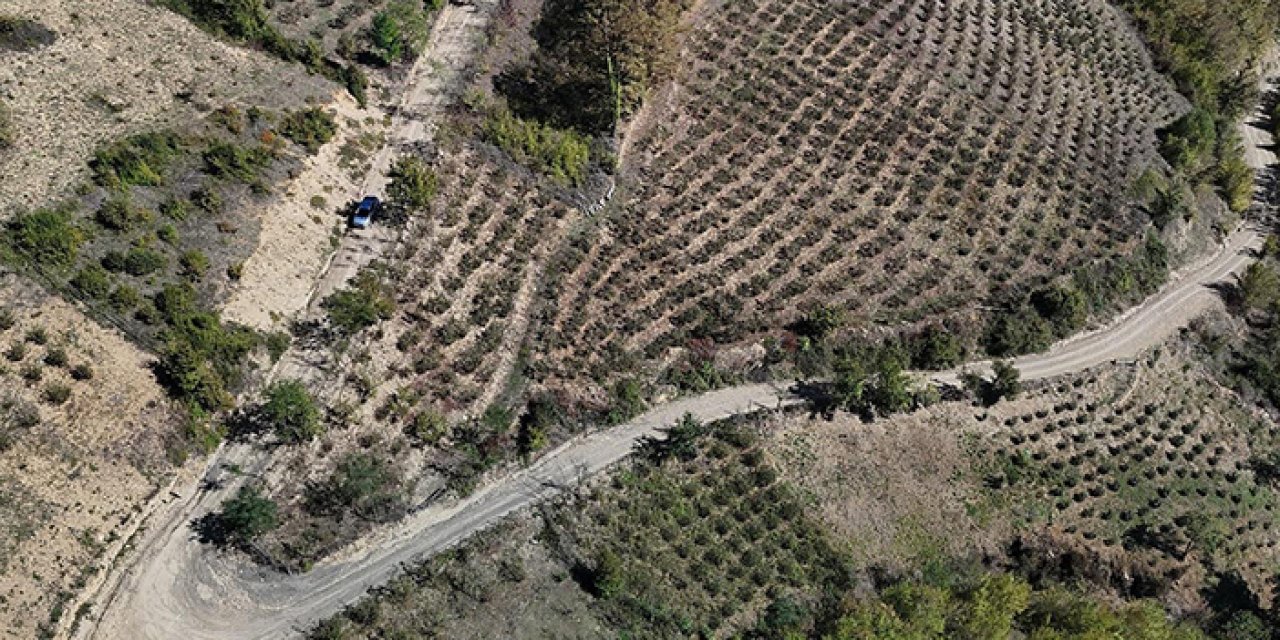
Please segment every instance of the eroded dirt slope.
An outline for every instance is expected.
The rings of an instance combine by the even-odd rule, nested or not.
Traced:
[[[0,153],[0,217],[9,217],[18,206],[38,206],[65,192],[86,176],[85,162],[100,143],[130,133],[181,123],[230,102],[277,108],[297,107],[308,98],[326,99],[337,87],[318,77],[308,75],[302,67],[215,40],[176,14],[137,0],[0,0],[0,14],[35,20],[57,34],[53,44],[28,51],[0,51],[0,99],[12,109],[16,136],[13,148]]]
[[[167,453],[177,422],[148,367],[151,358],[117,333],[102,328],[69,305],[10,274],[0,273],[0,311],[6,320],[0,323],[0,474],[0,637],[36,638],[38,627],[58,616],[72,616],[76,612],[62,609],[63,598],[107,569],[98,563],[107,551],[123,545],[141,514],[135,509],[163,483],[168,473]],[[69,394],[59,401],[61,388]]]

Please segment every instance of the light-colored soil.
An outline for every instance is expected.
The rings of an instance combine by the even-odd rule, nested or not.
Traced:
[[[27,53],[0,52],[0,99],[12,108],[17,139],[14,148],[0,154],[0,219],[11,215],[15,208],[37,206],[61,196],[87,176],[86,162],[101,143],[132,133],[188,122],[224,104],[235,103],[280,109],[300,106],[307,98],[326,99],[336,86],[267,55],[221,43],[170,11],[136,0],[0,0],[0,13],[34,19],[59,34],[55,44]]]
[[[105,330],[68,304],[11,275],[0,275],[0,297],[17,318],[15,326],[0,333],[0,346],[7,350],[30,330],[43,326],[50,338],[46,346],[31,344],[20,364],[4,358],[0,378],[0,397],[20,399],[38,405],[41,424],[18,434],[14,447],[0,455],[0,494],[22,496],[13,503],[0,502],[0,536],[16,534],[11,525],[25,520],[35,526],[26,541],[0,540],[0,550],[12,551],[0,573],[0,637],[35,638],[36,626],[48,620],[61,599],[60,592],[69,595],[106,568],[99,563],[105,550],[122,546],[141,516],[134,509],[154,492],[167,474],[166,441],[172,436],[176,421],[148,367],[150,358],[117,333]],[[59,367],[42,365],[43,379],[33,385],[18,375],[22,367],[36,365],[53,346],[65,348],[71,364],[90,363],[96,375],[88,381],[75,381]],[[73,389],[69,401],[58,407],[41,401],[42,390],[57,382]]]
[[[345,94],[330,106],[340,126],[338,135],[315,156],[308,158],[303,169],[285,188],[284,195],[262,211],[262,227],[257,250],[244,264],[243,273],[223,311],[225,318],[259,329],[276,329],[305,308],[317,278],[324,268],[333,249],[331,241],[336,228],[344,228],[344,213],[349,203],[361,197],[362,181],[343,168],[340,156],[343,148],[366,134],[385,131],[382,109],[362,110]],[[313,206],[312,198],[324,199],[323,205]]]

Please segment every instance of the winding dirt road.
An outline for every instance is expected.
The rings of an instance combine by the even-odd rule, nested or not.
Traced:
[[[731,388],[662,405],[624,425],[570,441],[524,469],[496,481],[465,500],[423,510],[304,575],[284,575],[247,563],[233,554],[219,553],[195,541],[188,524],[218,504],[216,493],[190,489],[187,498],[166,505],[151,517],[148,531],[140,537],[135,559],[99,595],[100,614],[88,619],[76,637],[127,640],[153,639],[214,640],[288,637],[359,599],[368,588],[386,582],[403,564],[440,551],[497,522],[626,457],[640,438],[656,435],[687,412],[705,421],[800,402],[782,386],[759,384]],[[1210,285],[1226,282],[1248,264],[1261,236],[1244,227],[1232,235],[1217,254],[1175,276],[1162,292],[1101,330],[1065,341],[1046,353],[1015,360],[1025,379],[1039,379],[1073,372],[1113,360],[1132,359],[1221,301]],[[1251,164],[1262,170],[1275,162],[1268,133],[1246,124]],[[932,376],[935,381],[954,384],[959,372]]]
[[[155,535],[156,542],[114,593],[103,618],[92,629],[92,637],[109,639],[180,638],[184,640],[287,637],[357,600],[370,587],[386,582],[403,564],[440,551],[583,478],[627,457],[639,438],[656,435],[688,411],[704,421],[801,402],[781,386],[762,384],[731,388],[665,404],[624,425],[571,441],[524,469],[455,504],[425,510],[365,542],[359,550],[325,562],[305,575],[284,575],[245,563],[235,555],[219,553],[194,541],[188,523],[208,510],[208,500],[192,511],[180,508]],[[1133,358],[1218,302],[1217,294],[1206,285],[1227,280],[1249,262],[1250,249],[1258,242],[1258,234],[1245,230],[1234,234],[1224,249],[1206,263],[1182,275],[1163,292],[1121,320],[1096,333],[1065,342],[1047,353],[1017,360],[1025,379],[1039,379],[1076,371],[1112,360]],[[935,378],[953,382],[955,373]]]

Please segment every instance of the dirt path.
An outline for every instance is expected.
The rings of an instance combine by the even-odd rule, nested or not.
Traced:
[[[225,444],[207,463],[203,471],[190,468],[144,508],[146,528],[135,530],[136,541],[121,552],[123,556],[133,546],[146,551],[99,579],[73,604],[98,602],[98,607],[108,609],[94,622],[91,618],[72,635],[68,615],[58,633],[74,637],[135,638],[145,637],[172,638],[182,634],[140,635],[118,626],[109,614],[130,612],[130,606],[113,606],[123,598],[132,598],[129,572],[140,563],[156,560],[149,550],[165,541],[188,541],[191,537],[187,526],[193,514],[206,513],[235,491],[239,476],[255,474],[269,466],[271,456],[247,444]],[[363,185],[361,193],[384,194],[389,180],[386,175],[394,159],[414,147],[432,140],[442,110],[454,100],[459,76],[478,53],[494,3],[484,0],[470,5],[446,5],[433,28],[430,41],[411,73],[410,87],[393,121],[391,138],[374,159],[371,170]],[[320,271],[318,279],[306,294],[303,317],[320,317],[319,301],[347,283],[361,268],[382,254],[396,239],[394,232],[383,224],[367,230],[348,232]],[[301,346],[288,350],[271,374],[271,378],[320,379],[325,360]],[[207,637],[257,637],[232,633]],[[187,567],[171,564],[172,569],[185,571]],[[209,577],[209,572],[195,571],[198,576]]]
[[[778,385],[757,384],[726,389],[662,405],[624,425],[568,442],[529,467],[496,481],[465,500],[423,510],[303,575],[285,575],[247,564],[234,554],[224,554],[194,542],[187,523],[219,504],[221,492],[189,490],[187,498],[164,506],[153,519],[153,530],[139,543],[144,553],[104,599],[102,617],[83,628],[80,636],[110,639],[182,639],[275,638],[292,635],[360,598],[369,587],[383,583],[403,564],[440,551],[493,524],[512,512],[529,506],[626,457],[640,438],[654,435],[688,411],[704,421],[801,402]],[[1174,276],[1165,290],[1104,329],[1065,341],[1046,353],[1016,360],[1025,380],[1034,380],[1073,372],[1112,360],[1131,358],[1172,334],[1220,300],[1208,285],[1229,280],[1252,260],[1251,251],[1260,241],[1260,233],[1242,226],[1215,256]],[[1256,168],[1267,168],[1275,161],[1268,132],[1250,131],[1247,138],[1255,147],[1248,156]],[[218,462],[235,462],[254,453],[245,449],[228,449]],[[951,383],[957,372],[933,377]]]
[[[284,575],[246,564],[234,554],[224,554],[192,541],[187,523],[217,504],[217,500],[194,499],[171,510],[156,538],[156,546],[116,591],[116,599],[108,604],[106,617],[93,630],[94,638],[130,638],[271,638],[287,636],[357,600],[370,587],[386,581],[404,563],[437,552],[498,521],[627,456],[638,439],[656,434],[688,411],[704,421],[801,402],[780,385],[747,385],[680,400],[657,408],[624,425],[567,443],[532,465],[455,504],[427,509],[362,544],[359,550],[325,562],[305,575]],[[1257,235],[1243,230],[1208,264],[1185,275],[1162,294],[1110,328],[1086,338],[1069,341],[1047,354],[1018,360],[1026,380],[1051,377],[1111,360],[1133,357],[1145,346],[1167,337],[1212,303],[1212,292],[1204,286],[1205,278],[1232,273],[1249,261],[1239,250],[1257,240]]]

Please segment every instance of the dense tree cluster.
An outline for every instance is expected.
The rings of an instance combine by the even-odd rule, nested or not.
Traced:
[[[1273,42],[1280,20],[1280,3],[1270,0],[1124,0],[1118,3],[1133,14],[1162,67],[1173,77],[1179,88],[1194,104],[1193,110],[1167,128],[1162,135],[1161,153],[1174,168],[1198,182],[1213,182],[1234,211],[1244,211],[1252,201],[1253,174],[1243,159],[1242,143],[1235,129],[1235,121],[1253,107],[1257,99],[1257,63]]]
[[[683,12],[691,3],[687,0],[548,0],[533,33],[539,46],[529,64],[506,72],[498,83],[518,114],[540,120],[559,128],[574,128],[590,134],[608,130],[622,117],[638,107],[646,91],[670,76],[675,64],[677,30]]]

